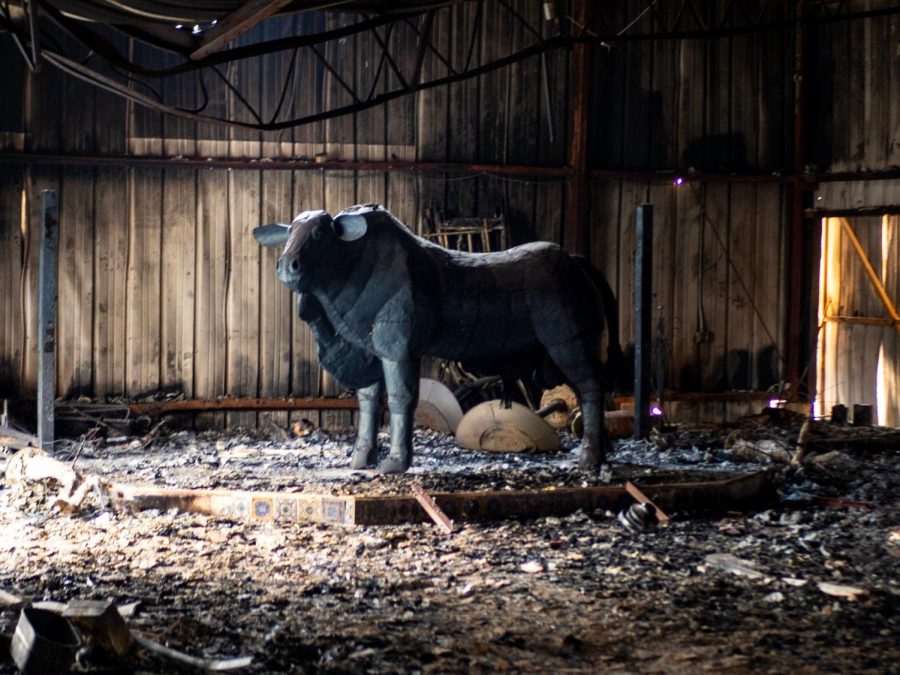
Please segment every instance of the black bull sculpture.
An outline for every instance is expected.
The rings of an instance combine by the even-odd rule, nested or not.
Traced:
[[[508,378],[549,361],[578,394],[585,429],[579,465],[589,470],[604,463],[609,442],[603,419],[605,398],[601,340],[609,317],[608,361],[620,358],[615,300],[606,280],[583,260],[569,255],[556,245],[541,241],[494,253],[466,253],[447,250],[415,235],[381,206],[367,205],[348,207],[333,218],[325,211],[305,211],[289,225],[266,225],[253,230],[258,243],[267,246],[286,245],[277,265],[277,277],[298,295],[298,313],[314,331],[320,364],[344,385],[356,389],[360,407],[358,436],[351,463],[358,470],[378,463],[377,435],[382,391],[386,388],[390,419],[390,452],[377,468],[386,474],[407,471],[412,461],[413,414],[418,401],[420,358],[425,355],[460,361]]]

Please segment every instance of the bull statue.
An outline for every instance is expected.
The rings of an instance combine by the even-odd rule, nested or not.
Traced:
[[[272,224],[256,228],[253,235],[262,246],[285,246],[276,266],[278,279],[298,295],[298,312],[315,334],[320,364],[344,385],[357,389],[360,408],[359,427],[351,464],[355,470],[375,466],[383,473],[403,473],[411,466],[413,419],[418,397],[420,359],[424,355],[482,365],[502,374],[504,364],[532,364],[547,359],[578,394],[585,430],[579,466],[591,470],[604,463],[609,443],[603,419],[605,397],[601,343],[608,316],[616,334],[609,340],[609,358],[620,354],[613,295],[602,275],[550,242],[531,243],[500,252],[474,253],[451,251],[418,237],[379,204],[348,207],[333,218],[325,211],[304,211],[290,225]],[[377,434],[382,393],[385,388],[390,416],[390,451],[378,465]]]

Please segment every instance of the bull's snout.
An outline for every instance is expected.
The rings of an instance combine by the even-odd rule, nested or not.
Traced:
[[[277,275],[280,281],[285,284],[290,285],[297,283],[300,278],[300,267],[299,260],[295,257],[288,258],[287,256],[282,256],[278,261],[276,267]]]

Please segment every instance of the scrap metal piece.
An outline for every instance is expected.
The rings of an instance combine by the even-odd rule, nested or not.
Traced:
[[[216,659],[195,657],[163,645],[137,632],[132,633],[136,643],[142,647],[154,653],[182,664],[208,671],[217,672],[222,672],[244,668],[252,664],[253,657],[240,657],[228,659]]]
[[[454,531],[454,522],[445,514],[431,497],[416,483],[412,483],[410,487],[417,501],[439,527],[447,534],[452,534]]]
[[[93,641],[103,649],[116,655],[120,659],[127,659],[132,656],[134,649],[134,639],[124,620],[113,602],[109,601],[81,600],[70,601],[62,615],[74,624],[89,641]]]
[[[0,589],[0,608],[8,610],[18,610],[27,605],[29,603],[24,598]]]
[[[419,401],[415,410],[414,420],[417,425],[445,433],[455,434],[458,426],[463,418],[463,411],[452,391],[444,384],[433,379],[425,378],[420,378],[419,389]]]
[[[81,642],[68,620],[56,613],[48,610],[31,607],[22,610],[11,642],[10,653],[18,668],[24,673],[43,673],[64,674],[69,673]]]
[[[555,430],[540,417],[524,405],[513,402],[509,408],[504,408],[500,399],[481,403],[467,412],[457,428],[457,441],[460,446],[475,450],[498,452],[544,451],[554,451],[560,449],[560,440]]]
[[[754,562],[739,558],[729,553],[717,553],[705,556],[704,560],[705,564],[711,567],[723,570],[739,576],[745,576],[752,579],[763,579],[768,578],[766,574],[756,569]]]
[[[636,534],[650,527],[657,519],[657,511],[652,504],[639,502],[632,505],[618,514],[617,521],[627,530]]]
[[[654,510],[656,518],[662,523],[666,523],[670,520],[666,513],[655,504],[636,486],[631,481],[625,481],[625,490],[637,501],[642,504],[651,506]]]

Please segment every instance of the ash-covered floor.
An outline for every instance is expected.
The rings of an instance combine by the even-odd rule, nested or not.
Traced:
[[[120,604],[140,603],[128,625],[189,654],[212,657],[252,656],[253,664],[239,672],[791,672],[896,672],[900,661],[898,432],[814,425],[809,453],[801,469],[788,467],[801,420],[769,414],[736,425],[655,432],[651,441],[617,441],[610,472],[586,473],[576,469],[577,440],[564,436],[562,453],[497,455],[460,450],[449,436],[417,430],[415,466],[409,475],[387,476],[346,470],[353,435],[317,431],[289,441],[259,433],[173,432],[142,448],[140,440],[60,443],[55,456],[105,480],[195,488],[326,491],[335,494],[406,494],[413,480],[429,491],[592,485],[631,479],[699,479],[767,468],[775,475],[781,499],[747,513],[701,515],[674,513],[670,524],[635,533],[624,530],[610,511],[599,511],[520,522],[468,524],[449,537],[430,524],[356,527],[238,523],[198,515],[148,511],[131,516],[93,508],[71,515],[48,515],[34,492],[0,488],[0,589],[31,600],[111,599]],[[133,669],[149,673],[180,672],[172,661],[141,651]],[[76,667],[88,672],[122,672],[122,664],[88,659]],[[0,608],[0,634],[11,635],[18,613]],[[13,663],[0,657],[0,673],[15,672]]]

